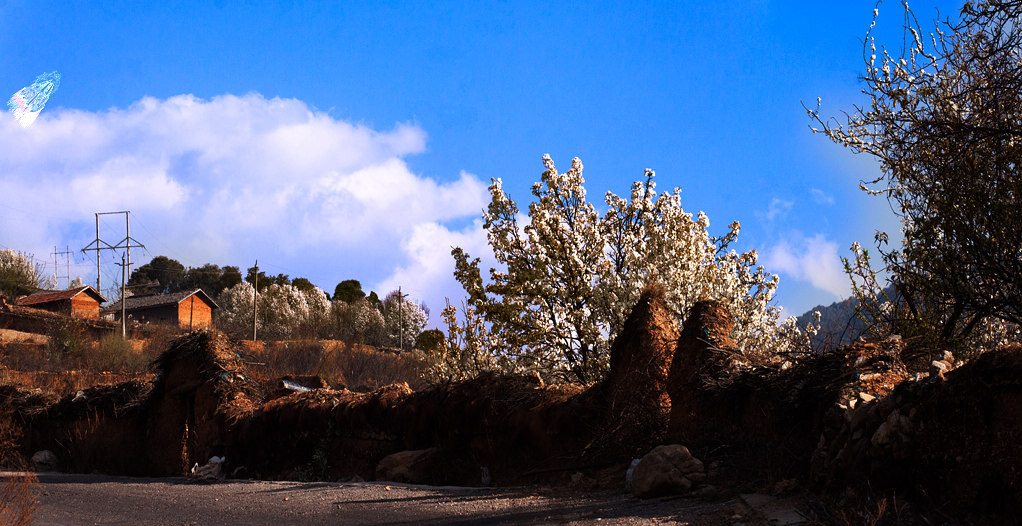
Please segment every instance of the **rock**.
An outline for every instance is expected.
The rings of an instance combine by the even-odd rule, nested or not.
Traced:
[[[688,449],[684,446],[675,444],[658,446],[642,458],[633,471],[632,476],[632,491],[637,497],[647,498],[685,493],[694,485],[705,480],[706,476],[702,462],[692,456]]]
[[[223,467],[226,459],[221,456],[212,456],[206,464],[201,466],[196,462],[189,472],[192,477],[198,480],[210,482],[223,480],[226,476]]]
[[[42,450],[35,452],[31,458],[37,472],[53,471],[57,470],[58,458],[51,450]]]
[[[376,479],[395,482],[414,483],[423,483],[428,482],[432,468],[433,461],[437,455],[437,448],[431,448],[420,450],[408,450],[395,453],[383,458],[376,467]]]
[[[903,415],[896,409],[889,414],[887,418],[877,429],[871,438],[871,444],[875,446],[881,446],[889,444],[897,438],[901,437],[905,437],[911,433],[912,429],[912,424],[908,417]]]

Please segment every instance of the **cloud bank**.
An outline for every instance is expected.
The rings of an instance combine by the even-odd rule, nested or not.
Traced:
[[[343,279],[360,279],[365,287],[401,285],[413,288],[438,314],[445,296],[458,291],[451,276],[450,244],[457,244],[478,255],[486,244],[478,225],[463,226],[479,215],[488,199],[485,183],[465,172],[445,180],[413,173],[404,159],[426,150],[427,134],[419,127],[403,122],[386,131],[339,120],[294,99],[267,99],[255,93],[242,96],[226,95],[207,100],[184,94],[164,100],[146,97],[129,107],[96,112],[65,110],[42,115],[34,125],[24,130],[12,119],[0,119],[0,192],[11,206],[0,207],[0,234],[6,247],[45,253],[54,245],[86,246],[94,212],[128,210],[148,227],[149,239],[133,234],[156,254],[162,253],[192,266],[208,262],[248,267],[254,258],[274,263],[267,272],[304,276],[328,290]]]

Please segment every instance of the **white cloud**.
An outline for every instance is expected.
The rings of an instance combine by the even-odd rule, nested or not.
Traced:
[[[164,253],[190,266],[209,262],[247,267],[255,257],[278,265],[268,271],[307,277],[327,290],[343,279],[421,286],[432,306],[442,287],[436,284],[452,269],[449,245],[462,243],[479,248],[480,227],[451,232],[444,224],[478,217],[489,197],[484,182],[468,172],[444,181],[411,172],[404,158],[425,151],[427,134],[414,124],[400,124],[384,131],[335,119],[295,99],[268,99],[253,93],[242,96],[224,95],[206,101],[186,94],[163,100],[147,97],[128,107],[96,112],[65,110],[45,113],[27,130],[10,119],[0,119],[0,191],[10,206],[0,207],[0,236],[5,246],[46,254],[53,245],[83,247],[91,241],[93,213],[126,209],[149,231],[132,230],[132,236],[149,245],[151,254]],[[110,235],[112,243],[124,235]]]
[[[822,190],[815,188],[811,188],[810,192],[813,199],[817,204],[821,204],[832,205],[835,201],[833,197]]]
[[[781,240],[767,251],[764,266],[772,272],[780,272],[794,279],[807,281],[820,290],[828,292],[839,298],[847,297],[851,291],[839,257],[837,243],[827,240],[823,233],[807,238],[799,234],[793,234],[790,239]]]
[[[793,206],[794,202],[789,200],[785,200],[778,198],[773,198],[766,212],[756,212],[757,216],[766,220],[767,221],[772,221],[779,217],[784,217],[790,210]]]
[[[376,290],[385,291],[396,290],[399,286],[412,297],[426,302],[431,311],[431,322],[435,325],[440,322],[439,314],[445,305],[445,297],[458,307],[465,294],[460,285],[453,278],[454,265],[451,253],[452,247],[461,247],[473,258],[477,257],[481,259],[480,267],[485,275],[487,269],[496,266],[481,220],[477,220],[471,225],[459,231],[452,231],[438,223],[426,223],[418,225],[413,233],[403,244],[402,248],[410,257],[410,261],[398,268],[389,276],[377,285]]]

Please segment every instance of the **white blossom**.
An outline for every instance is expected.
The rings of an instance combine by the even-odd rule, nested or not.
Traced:
[[[723,302],[736,318],[735,336],[743,353],[763,353],[801,344],[801,334],[792,339],[793,329],[781,330],[778,325],[779,309],[770,304],[779,279],[756,264],[756,251],[741,253],[727,249],[741,230],[737,221],[730,224],[727,234],[717,239],[708,234],[709,217],[701,211],[695,218],[681,207],[680,190],[656,194],[653,170],[646,170],[646,181],[633,183],[629,199],[608,192],[605,197],[606,211],[602,215],[586,200],[581,160],[575,158],[569,171],[559,174],[549,156],[542,157],[546,170],[531,190],[535,199],[529,206],[528,223],[520,227],[517,205],[506,195],[498,179],[490,187],[492,201],[483,217],[490,244],[502,269],[489,269],[490,284],[484,286],[477,260],[471,260],[461,249],[455,249],[456,277],[467,290],[466,314],[482,317],[489,325],[485,334],[493,356],[511,357],[518,367],[583,382],[598,379],[606,369],[610,343],[618,333],[644,287],[655,286],[665,289],[667,302],[679,320],[694,302],[707,298]]]

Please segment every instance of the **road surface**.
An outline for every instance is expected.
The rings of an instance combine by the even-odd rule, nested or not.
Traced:
[[[735,500],[706,501],[686,498],[640,500],[621,492],[572,492],[564,489],[435,487],[377,482],[341,483],[316,483],[233,480],[216,483],[200,483],[186,478],[137,478],[40,472],[38,495],[40,506],[35,516],[37,526],[116,525],[149,526],[159,525],[192,526],[234,524],[258,526],[303,525],[524,524],[731,524]]]

